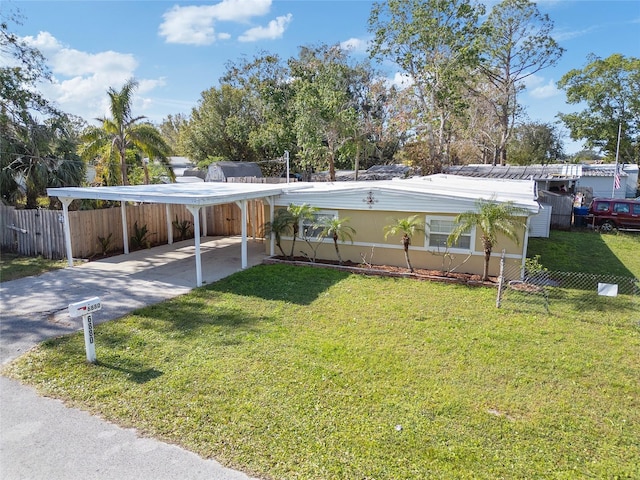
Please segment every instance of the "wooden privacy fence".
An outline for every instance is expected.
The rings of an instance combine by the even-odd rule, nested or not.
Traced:
[[[27,256],[41,256],[52,259],[66,258],[63,218],[62,211],[42,210],[18,210],[13,207],[0,206],[0,238],[2,248]],[[102,254],[103,249],[99,237],[106,239],[111,235],[108,245],[109,252],[122,252],[124,248],[122,226],[121,207],[103,209],[74,211],[69,211],[69,217],[73,254],[75,258],[89,258]],[[167,207],[163,204],[126,205],[126,213],[129,238],[134,235],[136,222],[139,229],[146,226],[148,232],[147,239],[154,245],[168,243],[167,218]],[[201,219],[204,215],[207,222],[201,221],[201,235],[205,234],[204,227],[206,223],[208,236],[221,236],[240,235],[242,231],[241,210],[236,204],[223,204],[201,208]],[[258,237],[262,235],[262,226],[264,222],[264,206],[261,200],[247,201],[247,236]],[[169,217],[171,221],[189,221],[191,226],[189,238],[193,238],[193,216],[183,205],[169,205]],[[180,240],[178,231],[172,226],[174,242]]]
[[[51,259],[63,259],[66,255],[64,233],[63,216],[61,211],[45,210],[41,209],[33,210],[17,210],[13,207],[0,205],[0,239],[2,248],[26,256],[41,256]]]

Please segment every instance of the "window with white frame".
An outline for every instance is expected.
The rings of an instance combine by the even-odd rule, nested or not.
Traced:
[[[308,219],[302,219],[300,227],[300,237],[310,239],[318,238],[323,229],[322,222],[328,220],[338,217],[338,211],[320,210],[312,213],[312,218]]]
[[[452,217],[427,217],[426,222],[427,227],[426,230],[427,240],[426,244],[429,249],[434,249],[443,250],[448,248],[448,238],[452,231],[456,228],[457,224]],[[458,241],[454,244],[449,249],[471,250],[471,241],[473,234],[473,228],[459,235]]]

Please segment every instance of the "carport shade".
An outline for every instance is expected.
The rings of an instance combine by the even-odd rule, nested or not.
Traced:
[[[73,266],[73,260],[68,209],[70,202],[76,199],[93,199],[117,201],[121,202],[122,222],[125,255],[129,253],[125,204],[130,202],[184,205],[194,217],[194,235],[196,267],[196,286],[202,286],[202,273],[200,243],[200,208],[220,204],[235,203],[241,210],[242,239],[241,254],[241,268],[247,268],[247,254],[246,209],[247,201],[261,199],[266,200],[270,206],[270,216],[273,216],[274,204],[273,199],[287,190],[305,188],[304,184],[295,183],[290,184],[222,183],[214,182],[188,183],[102,187],[77,187],[47,188],[48,195],[58,197],[63,205],[66,250],[69,266]],[[167,221],[169,236],[169,243],[172,243],[171,220],[167,214]],[[274,252],[274,240],[271,236],[271,256]]]

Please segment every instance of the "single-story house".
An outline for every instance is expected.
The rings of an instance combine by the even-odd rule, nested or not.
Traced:
[[[315,217],[331,216],[350,219],[349,224],[355,231],[352,242],[341,242],[339,247],[342,259],[360,263],[365,258],[372,263],[406,266],[401,236],[385,238],[385,227],[392,224],[394,220],[416,215],[425,226],[425,233],[415,236],[410,247],[411,263],[416,268],[443,270],[457,269],[466,273],[482,273],[484,260],[481,232],[475,228],[462,237],[456,246],[447,248],[447,237],[455,226],[454,217],[459,213],[476,210],[478,201],[482,199],[512,203],[526,212],[524,220],[528,225],[532,217],[539,213],[540,207],[536,198],[536,185],[534,181],[478,178],[439,174],[430,176],[382,181],[334,182],[318,182],[307,184],[308,188],[287,190],[273,200],[276,208],[285,208],[291,204],[298,205],[306,204],[317,209]],[[490,275],[498,275],[499,259],[504,248],[507,264],[523,267],[530,230],[523,228],[519,235],[520,243],[516,243],[501,237],[492,254],[496,259],[490,263]],[[294,255],[313,257],[319,258],[336,259],[335,249],[331,238],[318,239],[312,228],[313,220],[301,225],[300,232],[311,231],[310,239],[296,239]],[[284,236],[282,240],[283,250],[290,253],[292,238]]]
[[[538,190],[574,193],[582,193],[588,201],[595,197],[634,198],[638,187],[638,166],[634,164],[619,164],[619,171],[620,188],[615,188],[615,164],[559,164],[516,166],[510,165],[503,166],[496,165],[475,164],[450,166],[445,169],[445,173],[473,177],[511,179],[532,179],[536,181]]]
[[[446,244],[447,237],[454,225],[453,219],[458,213],[474,210],[479,199],[493,199],[498,202],[511,202],[525,211],[524,219],[529,226],[532,217],[539,212],[535,183],[530,180],[499,180],[439,174],[426,177],[380,181],[348,182],[299,182],[274,184],[213,182],[105,187],[65,187],[48,189],[48,194],[59,198],[62,203],[68,264],[73,265],[73,257],[68,208],[73,199],[98,199],[120,201],[125,254],[129,252],[127,243],[128,233],[125,205],[129,202],[184,205],[193,216],[196,272],[196,285],[202,285],[202,269],[200,251],[200,237],[207,235],[206,218],[200,219],[203,207],[234,203],[241,209],[242,239],[241,266],[247,268],[247,203],[252,200],[263,200],[266,220],[274,217],[276,208],[285,208],[291,204],[306,204],[318,208],[317,215],[349,217],[355,232],[353,244],[346,242],[339,245],[343,259],[361,263],[364,256],[369,263],[405,266],[404,253],[400,238],[385,238],[385,227],[400,218],[416,214],[425,222],[426,232],[412,239],[411,258],[414,267],[475,273],[483,271],[483,252],[480,232],[474,229],[462,237],[456,246],[448,248]],[[526,255],[530,228],[523,228],[518,244],[501,237],[492,254],[497,259],[504,249],[507,264],[522,268]],[[317,258],[334,258],[335,252],[331,238],[319,239],[297,240],[298,248],[316,247]],[[275,255],[275,240],[272,235],[265,247],[270,255]],[[491,276],[498,273],[498,260],[491,261]],[[167,208],[166,222],[170,233],[172,219]],[[290,246],[291,238],[284,237],[284,247]]]
[[[615,164],[590,164],[583,166],[582,175],[578,181],[577,186],[579,190],[590,189],[594,198],[596,197],[615,198],[635,198],[637,195],[638,183],[638,165],[634,164],[619,164],[619,177],[620,187],[615,189]]]
[[[169,156],[169,161],[174,173],[176,183],[194,183],[203,182],[205,177],[205,173],[197,169],[188,157],[178,156]],[[167,178],[165,183],[170,183],[170,179]]]

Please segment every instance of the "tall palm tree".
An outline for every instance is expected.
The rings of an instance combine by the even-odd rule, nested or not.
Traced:
[[[168,159],[170,149],[158,130],[152,125],[148,123],[139,123],[145,116],[133,117],[131,112],[132,96],[134,91],[138,84],[135,80],[129,79],[119,92],[112,87],[107,91],[110,101],[110,111],[112,118],[103,117],[96,119],[101,123],[101,127],[89,127],[83,137],[82,156],[89,160],[99,158],[101,163],[108,166],[102,170],[113,172],[113,166],[119,162],[122,185],[128,185],[127,164],[127,150],[136,149],[145,155],[151,160],[157,159],[162,163],[172,180],[176,179]]]
[[[327,237],[332,237],[340,266],[344,263],[339,252],[338,239],[342,242],[349,240],[353,243],[353,239],[352,235],[356,233],[354,229],[350,226],[346,224],[351,220],[347,216],[347,218],[330,217],[323,220],[320,225],[323,229],[320,236]]]
[[[401,219],[395,219],[394,223],[384,227],[385,231],[385,239],[389,236],[394,236],[402,233],[402,243],[404,250],[405,258],[409,271],[413,272],[414,270],[410,262],[409,255],[409,247],[411,243],[411,238],[416,234],[425,230],[424,225],[419,219],[418,215],[413,216]]]
[[[301,205],[290,204],[287,209],[291,217],[291,223],[293,232],[293,236],[290,257],[293,258],[296,239],[299,234],[300,223],[306,220],[314,220],[314,214],[318,209],[305,203]]]
[[[469,231],[473,226],[481,229],[484,254],[483,280],[488,280],[489,263],[492,250],[497,243],[500,234],[519,244],[519,238],[518,233],[526,229],[526,222],[527,210],[514,206],[513,202],[499,203],[492,199],[490,200],[481,199],[476,203],[478,211],[469,211],[458,214],[455,218],[457,225],[447,238],[449,246],[455,244],[461,235]]]
[[[293,230],[293,218],[288,209],[277,209],[275,212],[272,220],[265,223],[263,227],[264,231],[267,236],[273,233],[275,237],[275,242],[283,257],[287,257],[281,245],[281,237]]]

